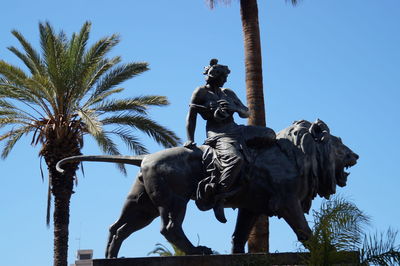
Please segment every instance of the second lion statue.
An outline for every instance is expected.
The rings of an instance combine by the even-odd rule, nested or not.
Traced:
[[[301,119],[277,134],[276,142],[268,147],[258,148],[251,148],[252,159],[245,174],[239,180],[239,190],[224,201],[224,207],[238,208],[238,216],[232,239],[232,253],[244,253],[247,239],[251,229],[260,214],[281,217],[287,222],[297,236],[299,241],[306,241],[312,234],[304,214],[309,212],[312,200],[318,195],[327,198],[336,192],[336,186],[345,187],[348,173],[344,170],[356,164],[358,155],[342,143],[341,139],[330,134],[328,126],[320,119],[313,123]],[[116,258],[123,241],[134,232],[143,228],[160,215],[162,225],[161,234],[171,243],[187,254],[211,254],[213,250],[204,246],[194,246],[185,235],[182,226],[188,201],[195,198],[198,184],[203,178],[202,154],[205,147],[201,146],[192,150],[182,147],[172,148],[144,156],[78,156],[66,158],[60,161],[57,166],[60,172],[63,164],[75,161],[98,161],[124,163],[140,166],[140,170],[134,185],[128,195],[120,217],[110,228],[106,252],[106,258]]]

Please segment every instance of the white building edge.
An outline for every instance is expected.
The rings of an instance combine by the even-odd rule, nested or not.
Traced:
[[[93,250],[91,249],[83,249],[77,251],[77,259],[75,262],[75,264],[71,264],[71,266],[92,266],[93,252]]]

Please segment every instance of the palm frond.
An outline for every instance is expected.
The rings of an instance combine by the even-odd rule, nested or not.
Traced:
[[[80,67],[82,62],[83,62],[83,56],[85,52],[86,45],[89,38],[90,29],[91,27],[91,23],[89,22],[85,22],[82,27],[78,35],[74,34],[73,33],[69,46],[69,57],[71,61],[71,64],[76,68]]]
[[[0,111],[4,111],[4,109],[14,109],[16,108],[15,105],[14,105],[8,101],[0,98],[0,107],[1,107]]]
[[[365,236],[363,247],[360,251],[361,262],[363,265],[369,263],[376,265],[400,265],[400,245],[396,243],[397,239],[398,231],[389,228],[386,233],[376,233],[371,236]]]
[[[338,251],[347,250],[351,250],[359,246],[362,242],[363,230],[365,226],[369,224],[370,218],[357,208],[357,206],[353,203],[337,196],[332,199],[333,200],[323,202],[319,211],[314,211],[314,219],[315,225],[313,230],[315,235],[329,235],[329,245],[335,246]]]
[[[62,31],[56,34],[50,24],[47,22],[44,24],[40,23],[39,28],[41,35],[41,42],[44,60],[46,67],[49,81],[52,85],[51,87],[54,91],[56,106],[57,107],[54,111],[56,116],[63,115],[68,107],[69,102],[69,98],[74,81],[71,77],[71,70],[68,64],[68,42],[65,35]]]
[[[306,259],[307,265],[330,265],[340,256],[340,251],[356,251],[362,242],[363,235],[363,231],[367,225],[369,225],[370,218],[365,214],[353,203],[339,196],[335,196],[330,200],[326,200],[322,202],[321,207],[313,212],[313,221],[314,225],[312,229],[313,233],[309,240],[305,243],[305,247],[310,250],[310,256]]]
[[[5,159],[9,154],[18,140],[26,133],[27,133],[32,130],[32,127],[30,126],[22,126],[24,127],[20,127],[17,129],[6,133],[1,136],[0,137],[0,141],[5,139],[8,138],[8,141],[5,143],[1,156],[2,159]]]
[[[97,62],[101,61],[108,52],[119,43],[120,39],[119,40],[119,35],[115,34],[112,35],[101,39],[91,46],[84,56],[84,64],[89,65],[87,66],[96,65]]]
[[[43,99],[48,99],[46,100],[51,101],[50,97],[46,89],[43,88],[40,84],[35,81],[35,79],[29,78],[26,75],[21,69],[5,62],[6,61],[0,60],[0,75],[6,77],[0,85],[1,90],[0,94],[8,93],[7,97],[13,97],[34,103],[39,106],[46,111],[47,115],[50,115],[51,113]]]
[[[120,100],[102,101],[98,106],[94,107],[95,110],[103,112],[131,111],[143,114],[146,114],[146,109],[147,111],[148,106],[164,106],[169,104],[169,103],[165,96],[142,96],[140,97],[135,97],[133,98]]]
[[[105,132],[107,133],[117,135],[126,145],[129,149],[131,151],[136,154],[146,154],[149,152],[148,151],[144,145],[142,145],[137,137],[133,136],[129,130],[121,128],[120,128],[110,131]]]
[[[134,63],[130,63],[123,65],[115,67],[100,80],[97,87],[93,94],[93,98],[113,88],[123,82],[148,70],[148,64],[144,62],[136,62]]]
[[[46,79],[40,76],[34,76],[33,78],[29,78],[25,80],[24,84],[24,88],[29,90],[29,92],[39,99],[42,99],[41,103],[43,104],[47,101],[51,106],[55,105],[54,96],[55,96],[54,91],[54,89],[52,89],[52,84]],[[45,104],[46,108],[49,105]]]
[[[85,22],[80,31],[79,34],[73,34],[71,39],[67,47],[67,58],[66,69],[68,69],[69,75],[69,87],[70,89],[67,93],[66,97],[66,101],[71,102],[76,100],[77,95],[85,94],[85,75],[83,75],[84,67],[83,61],[83,57],[89,36],[91,26],[91,22]]]
[[[30,123],[30,119],[24,116],[16,114],[11,114],[0,118],[0,128],[2,128],[6,126],[15,124],[16,125],[20,124],[23,125],[27,125],[25,126],[31,125]]]
[[[173,252],[164,245],[160,243],[157,243],[155,249],[149,252],[147,255],[155,254],[161,256],[183,256],[187,254],[181,250],[173,244],[171,243],[170,243],[174,251],[175,252]]]
[[[164,245],[160,243],[157,243],[155,249],[154,249],[147,254],[148,256],[152,254],[155,254],[161,256],[173,256],[174,254]]]
[[[0,75],[2,75],[9,81],[17,85],[23,85],[23,83],[27,78],[27,77],[23,71],[23,70],[8,63],[2,60],[0,60]]]
[[[22,46],[26,54],[21,57],[22,53],[21,53],[14,47],[10,47],[9,49],[21,59],[28,67],[33,75],[38,74],[44,75],[45,73],[45,67],[38,52],[34,49],[33,48],[29,42],[22,36],[22,34],[15,30],[13,30],[12,33],[18,40]]]
[[[53,87],[53,85],[46,75],[42,76],[43,75],[34,75],[31,79],[30,83],[31,82],[33,86],[37,86],[41,91],[42,89],[44,96],[45,94],[44,100],[48,102],[54,111],[55,110],[57,109],[56,102],[56,91]],[[50,108],[47,109],[50,110]]]
[[[112,155],[121,155],[116,145],[111,139],[105,132],[101,132],[100,134],[96,135],[92,135],[96,141],[98,145],[102,150],[104,153]],[[125,175],[127,174],[126,168],[125,168],[124,164],[117,163],[119,164],[116,164],[118,169]]]
[[[83,105],[83,108],[87,108],[95,104],[105,100],[108,97],[114,94],[122,92],[125,89],[123,88],[116,88],[102,93],[94,97],[93,96],[93,95],[89,98],[87,102]]]
[[[115,45],[119,43],[119,36],[115,34],[108,37],[102,38],[89,48],[87,52],[83,54],[82,69],[81,75],[86,78],[91,79],[88,77],[93,77],[93,72],[96,72],[96,69],[99,69],[99,64],[100,66],[102,61],[104,63],[105,58],[104,57]],[[88,89],[93,85],[89,83]],[[91,82],[96,82],[96,78]],[[101,76],[101,73],[97,78]]]
[[[29,69],[31,73],[31,74],[35,74],[39,73],[39,70],[37,68],[37,67],[33,61],[27,56],[18,50],[17,48],[13,47],[8,47],[8,51],[9,50],[17,56],[20,60],[24,62],[24,63]]]
[[[36,106],[40,108],[48,117],[52,117],[52,113],[47,105],[45,101],[46,99],[45,92],[41,91],[41,87],[34,86],[35,82],[31,82],[31,79],[26,79],[23,86],[21,86],[14,84],[8,80],[4,81],[0,83],[0,98],[8,98],[16,100],[21,102],[28,106],[36,112],[42,116],[43,116],[41,112],[36,108],[32,106]]]
[[[5,117],[10,118],[16,118],[23,119],[27,121],[32,121],[32,122],[37,120],[37,118],[30,113],[26,112],[26,111],[21,109],[6,101],[2,100],[0,100],[0,117],[5,118]]]
[[[44,23],[39,23],[40,41],[42,52],[44,62],[49,80],[52,84],[54,89],[59,86],[59,78],[60,74],[57,65],[58,57],[55,46],[56,38],[54,30],[48,22]],[[57,93],[55,90],[55,96]]]
[[[82,78],[82,91],[76,96],[77,100],[78,101],[84,97],[91,90],[94,85],[102,76],[105,73],[109,70],[116,65],[121,62],[121,58],[118,56],[115,57],[110,59],[104,59],[99,62],[95,65],[91,66],[87,69],[83,69],[82,71],[86,71],[87,72],[81,74]]]
[[[180,139],[171,131],[165,128],[154,121],[146,117],[139,115],[119,115],[115,116],[109,117],[100,121],[105,125],[115,124],[118,125],[124,125],[132,127],[144,132],[152,138],[158,143],[166,147],[172,147],[177,145],[180,143]]]
[[[103,129],[103,125],[99,120],[98,116],[93,110],[89,109],[81,109],[77,112],[82,121],[85,125],[87,129],[88,133],[96,137],[97,136],[101,134],[102,134]]]
[[[20,98],[16,98],[22,103],[27,106],[32,110],[29,111],[33,111],[38,114],[39,117],[43,118],[45,117],[43,113],[37,108],[31,104],[30,104],[29,100],[22,99]],[[28,111],[22,111],[27,114],[29,113],[32,118],[34,117],[32,113],[27,110]],[[0,91],[0,98],[2,97],[6,97],[4,93],[3,95]],[[12,98],[16,95],[12,94],[14,95],[9,97]],[[0,84],[0,88],[1,90],[1,86]],[[20,110],[19,107],[18,110]]]
[[[174,256],[185,256],[186,254],[185,252],[180,249],[175,245],[171,243],[171,245],[173,248],[174,252]]]

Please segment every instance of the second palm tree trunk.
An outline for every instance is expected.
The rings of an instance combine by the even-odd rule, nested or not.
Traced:
[[[257,0],[240,0],[242,25],[244,37],[246,84],[247,105],[251,113],[248,121],[248,125],[266,126],[264,101],[263,88],[262,63],[260,35],[258,17],[258,11]],[[265,252],[269,252],[269,225],[268,216],[263,216],[260,217],[250,233],[248,241],[248,248],[250,253]]]

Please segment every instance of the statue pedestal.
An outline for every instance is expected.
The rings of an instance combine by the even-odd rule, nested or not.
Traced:
[[[199,255],[185,256],[148,257],[134,258],[102,259],[97,259],[93,260],[93,266],[231,266],[254,265],[305,265],[304,261],[307,257],[309,253],[274,253],[270,254],[258,253],[256,254],[244,254],[222,255],[207,255],[203,256]],[[341,255],[333,264],[346,265],[357,265],[359,261],[358,257],[360,253],[356,252],[343,252],[343,256]]]

